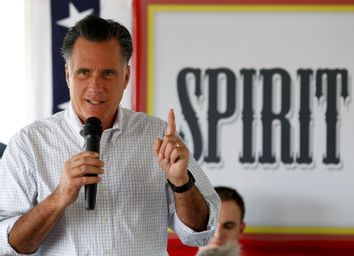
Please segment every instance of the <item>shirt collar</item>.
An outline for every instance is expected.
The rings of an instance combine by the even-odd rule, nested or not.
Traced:
[[[77,115],[74,111],[73,106],[72,108],[72,103],[70,100],[70,103],[67,108],[64,115],[65,119],[68,123],[70,128],[74,130],[73,131],[74,134],[80,142],[81,149],[82,148],[83,148],[85,142],[83,137],[79,134],[82,129],[83,124],[82,123]]]
[[[65,118],[69,124],[69,126],[73,129],[75,136],[79,139],[81,148],[83,148],[85,143],[85,141],[83,137],[82,137],[80,133],[83,125],[77,114],[75,112],[72,105],[72,104],[71,100],[68,108],[65,113]],[[120,135],[122,131],[121,127],[122,127],[124,112],[121,107],[120,105],[119,107],[117,116],[113,124],[112,128],[107,129],[102,132],[112,134],[111,139],[112,143],[116,144],[119,136]]]

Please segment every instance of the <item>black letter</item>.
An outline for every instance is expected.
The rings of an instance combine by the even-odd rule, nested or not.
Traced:
[[[260,72],[261,76],[263,76],[263,106],[262,113],[263,135],[263,155],[258,159],[262,163],[275,163],[275,158],[272,154],[272,124],[275,119],[278,119],[281,123],[281,161],[284,163],[289,164],[293,162],[293,158],[290,154],[290,125],[288,121],[285,116],[290,110],[290,76],[285,70],[281,69],[261,69]],[[273,113],[272,109],[273,101],[273,81],[274,75],[279,75],[281,79],[281,101],[281,111],[277,114]]]
[[[309,148],[310,134],[309,136],[310,118],[311,114],[310,107],[310,96],[309,98],[310,90],[310,78],[313,73],[312,69],[301,69],[297,72],[300,77],[300,107],[299,114],[300,128],[300,150],[299,157],[296,159],[297,163],[305,163],[309,164],[312,162],[312,158],[310,155]]]
[[[337,102],[337,82],[338,74],[341,78],[341,84],[342,88],[341,92],[344,99],[348,96],[348,73],[346,69],[336,69],[332,70],[328,69],[318,69],[316,76],[316,95],[319,100],[322,96],[322,79],[325,74],[327,78],[327,102],[326,117],[327,133],[326,137],[327,141],[327,148],[325,157],[323,159],[324,164],[338,164],[340,161],[340,154],[337,150],[337,123],[338,119]]]
[[[188,94],[187,83],[186,78],[189,73],[193,74],[195,78],[195,94],[198,98],[201,94],[201,69],[185,68],[178,73],[177,82],[178,94],[183,115],[190,128],[193,140],[194,150],[194,158],[198,161],[201,155],[203,145],[201,132],[198,123],[198,119],[192,105]]]
[[[253,149],[253,121],[254,117],[253,104],[253,84],[254,76],[256,73],[256,69],[242,69],[240,73],[243,75],[244,94],[243,99],[243,109],[242,113],[243,127],[243,153],[239,160],[242,163],[254,163],[255,159]]]
[[[209,75],[209,99],[208,122],[208,155],[205,159],[206,162],[213,162],[217,163],[220,162],[220,156],[217,155],[218,151],[217,138],[217,133],[218,123],[220,119],[225,118],[232,116],[235,111],[236,107],[236,78],[233,72],[226,68],[221,68],[217,69],[207,69],[205,74]],[[218,77],[223,73],[226,77],[226,109],[224,113],[219,112],[217,108],[218,104]]]

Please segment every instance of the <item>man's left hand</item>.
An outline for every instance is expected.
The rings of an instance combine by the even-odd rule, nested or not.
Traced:
[[[189,178],[187,170],[189,161],[189,151],[185,144],[178,138],[176,132],[176,128],[175,117],[173,109],[170,109],[168,115],[168,122],[166,134],[163,138],[157,138],[155,142],[154,149],[159,165],[164,171],[166,175],[170,182],[177,186],[181,186],[188,182]]]

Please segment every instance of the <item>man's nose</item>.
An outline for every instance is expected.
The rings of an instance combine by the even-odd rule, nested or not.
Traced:
[[[100,76],[96,74],[92,74],[89,80],[89,87],[90,91],[95,92],[101,92],[103,90],[103,86],[102,81],[100,78]]]
[[[221,225],[218,224],[216,228],[216,230],[214,234],[215,238],[219,239],[223,239],[225,235],[225,233]]]

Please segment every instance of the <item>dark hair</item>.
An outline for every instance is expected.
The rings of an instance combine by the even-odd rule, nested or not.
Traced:
[[[103,19],[94,15],[89,15],[77,22],[74,26],[70,28],[64,38],[63,45],[61,51],[62,55],[66,62],[69,60],[75,43],[77,39],[81,37],[90,41],[101,42],[107,41],[113,38],[116,38],[122,49],[122,54],[127,65],[132,55],[133,49],[131,36],[127,28],[119,23],[109,19]]]
[[[245,204],[242,196],[234,189],[229,187],[221,186],[216,186],[215,189],[221,200],[221,201],[225,201],[232,200],[238,205],[241,211],[241,219],[243,222],[245,215]]]

